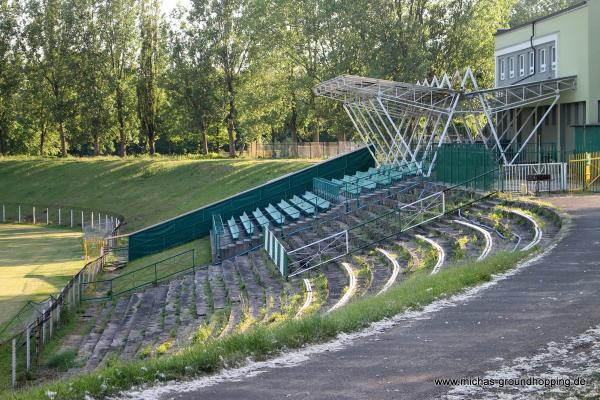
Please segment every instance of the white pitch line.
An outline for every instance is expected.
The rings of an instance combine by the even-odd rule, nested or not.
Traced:
[[[490,233],[486,230],[481,227],[464,221],[458,220],[454,220],[453,222],[464,225],[481,233],[484,237],[486,243],[483,250],[481,254],[477,260],[480,261],[486,258],[489,254],[492,248],[492,238]]]
[[[392,262],[393,266],[393,270],[392,274],[384,286],[377,294],[377,295],[381,294],[385,292],[394,284],[396,280],[400,270],[400,266],[397,260],[389,254],[386,250],[379,248],[375,249],[381,253]]]
[[[300,308],[297,313],[295,317],[297,318],[300,317],[311,304],[313,295],[312,294],[312,289],[311,284],[309,279],[305,278],[303,281],[305,286],[306,292],[306,298],[304,303]]]
[[[438,260],[431,273],[431,275],[437,274],[439,271],[445,260],[445,252],[441,246],[436,242],[424,236],[420,235],[414,235],[418,238],[425,241],[435,248],[437,250],[438,254]]]
[[[353,270],[349,264],[344,262],[342,264],[346,271],[349,277],[349,285],[347,290],[343,297],[334,305],[326,312],[328,313],[336,309],[341,307],[347,303],[351,299],[355,292],[357,283],[355,275]]]
[[[509,211],[522,217],[526,219],[532,223],[535,231],[535,235],[532,241],[526,246],[521,250],[525,251],[529,250],[539,243],[541,241],[543,234],[537,222],[534,218],[522,211],[517,209],[512,209],[506,208],[505,210]]]

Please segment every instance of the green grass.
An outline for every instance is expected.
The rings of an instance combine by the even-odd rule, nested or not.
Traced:
[[[58,205],[88,208],[122,214],[125,218],[124,232],[130,232],[238,193],[290,172],[312,165],[314,161],[304,160],[267,160],[221,159],[217,160],[129,159],[122,159],[107,157],[90,159],[0,158],[0,202],[20,202],[47,206]]]
[[[367,297],[353,301],[346,306],[329,314],[315,314],[298,319],[290,319],[267,327],[261,325],[255,326],[243,333],[236,333],[208,342],[199,342],[175,354],[136,362],[118,362],[111,366],[83,375],[33,388],[4,394],[0,399],[44,399],[48,391],[56,393],[55,400],[81,398],[86,394],[95,398],[108,396],[144,382],[153,383],[159,376],[161,380],[181,379],[213,373],[225,367],[240,365],[250,358],[261,360],[275,356],[285,350],[299,348],[306,344],[331,340],[341,332],[352,332],[366,327],[371,323],[411,309],[419,309],[435,300],[457,294],[470,287],[491,280],[494,274],[506,272],[532,252],[497,253],[480,262],[466,262],[444,270],[433,276],[424,271],[415,273],[382,295]]]
[[[70,280],[72,276],[82,268],[85,262],[82,258],[83,254],[82,236],[80,232],[75,232],[70,230],[29,225],[9,224],[0,224],[0,269],[1,273],[0,286],[0,326],[6,324],[29,300],[38,302],[58,293],[63,286]]]

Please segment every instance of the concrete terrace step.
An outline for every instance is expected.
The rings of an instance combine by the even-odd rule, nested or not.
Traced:
[[[260,283],[260,276],[257,274],[255,275],[251,265],[249,257],[238,257],[235,262],[235,265],[244,286],[244,290],[248,298],[250,313],[253,319],[257,320],[261,319],[261,311],[265,306],[264,300],[266,296],[266,290]]]
[[[220,310],[224,308],[227,304],[227,295],[223,279],[222,272],[222,265],[210,265],[209,268],[208,276],[210,287],[212,294],[214,306],[214,310]]]
[[[156,343],[158,335],[161,333],[163,324],[163,313],[169,288],[169,285],[162,285],[155,290],[154,301],[149,318],[144,331],[143,339],[138,347],[137,354],[142,350],[145,350],[148,346],[152,346]],[[130,346],[130,351],[132,350]]]
[[[333,262],[323,266],[320,270],[325,276],[327,278],[328,292],[327,298],[322,305],[321,310],[326,311],[336,304],[344,294],[344,290],[348,285],[349,279],[342,266],[342,265],[337,262]]]
[[[110,348],[114,338],[121,326],[124,316],[129,308],[132,297],[122,297],[117,302],[110,319],[99,338],[93,350],[91,355],[87,360],[85,368],[89,371],[99,365]]]

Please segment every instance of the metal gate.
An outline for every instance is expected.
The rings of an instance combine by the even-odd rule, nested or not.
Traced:
[[[520,193],[527,193],[547,191],[554,192],[568,190],[567,181],[567,163],[540,163],[538,164],[519,164],[502,166],[503,184],[502,190],[505,192]],[[527,182],[527,175],[537,175],[540,174],[549,174],[551,179],[547,182]]]
[[[583,153],[574,155],[569,161],[569,189],[572,191],[585,191],[600,192],[600,152],[594,153]]]

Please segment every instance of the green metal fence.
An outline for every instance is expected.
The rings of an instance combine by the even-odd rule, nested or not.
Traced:
[[[438,150],[434,167],[430,179],[438,182],[442,182],[449,185],[454,185],[465,182],[469,182],[470,187],[477,190],[486,191],[492,190],[498,178],[497,174],[489,173],[498,170],[498,153],[487,149],[484,146],[476,144],[444,144]]]
[[[110,279],[106,279],[96,280],[84,283],[81,287],[81,299],[84,301],[97,301],[109,299],[115,296],[127,293],[147,286],[154,285],[166,280],[171,277],[196,268],[195,263],[195,250],[191,249],[186,251],[125,273]]]
[[[212,214],[221,214],[224,219],[240,215],[244,212],[250,213],[257,207],[262,207],[303,192],[312,188],[314,178],[324,178],[328,179],[341,177],[346,174],[351,175],[358,171],[365,170],[376,165],[368,149],[364,148],[333,158],[297,172],[291,174],[218,202],[182,215],[134,233],[129,236],[129,260],[134,260],[143,256],[159,252],[171,247],[183,244],[208,234],[213,225]],[[210,191],[210,186],[205,189]]]

